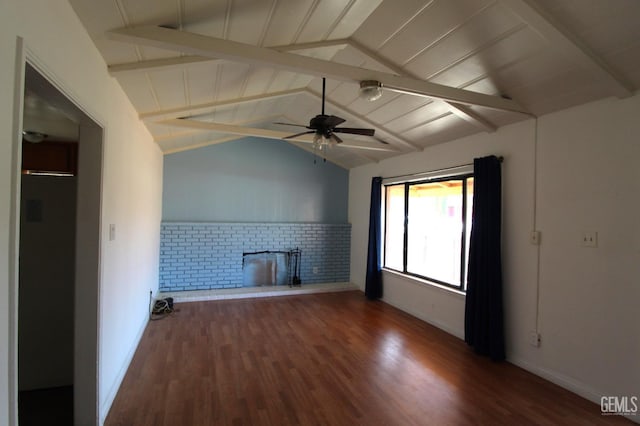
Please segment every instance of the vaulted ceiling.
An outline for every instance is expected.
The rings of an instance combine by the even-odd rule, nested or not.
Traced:
[[[109,71],[119,82],[163,151],[169,153],[220,143],[247,136],[281,138],[301,130],[273,122],[307,123],[321,111],[321,77],[327,77],[327,113],[346,118],[345,126],[375,128],[377,138],[345,135],[343,144],[326,151],[327,158],[347,169],[479,132],[492,132],[506,124],[609,96],[628,97],[640,87],[640,1],[634,0],[169,0],[69,0],[107,63]],[[383,96],[372,103],[359,97],[359,81],[373,79],[383,84]],[[310,135],[287,140],[304,149],[312,150]]]

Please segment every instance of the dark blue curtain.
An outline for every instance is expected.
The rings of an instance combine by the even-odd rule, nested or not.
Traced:
[[[478,354],[485,355],[496,361],[505,360],[504,340],[501,251],[501,162],[496,156],[474,159],[474,168],[473,214],[468,265],[468,277],[465,310],[465,340]]]
[[[365,286],[365,294],[368,299],[378,299],[382,297],[383,290],[382,283],[382,274],[381,269],[382,265],[381,256],[381,201],[382,177],[375,177],[372,179],[371,194],[369,232],[366,279]]]

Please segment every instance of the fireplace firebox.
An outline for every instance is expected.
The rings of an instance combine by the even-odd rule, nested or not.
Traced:
[[[301,284],[300,277],[300,269],[301,251],[297,249],[286,251],[270,251],[244,252],[242,268],[243,272],[243,287],[268,286],[287,285],[292,286]]]

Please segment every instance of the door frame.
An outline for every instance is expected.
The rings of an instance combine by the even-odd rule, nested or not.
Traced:
[[[18,426],[18,358],[19,258],[21,193],[22,135],[24,107],[24,94],[28,75],[37,75],[38,94],[55,100],[55,105],[80,117],[76,219],[76,249],[74,295],[74,424],[98,424],[100,416],[99,410],[100,320],[100,294],[102,271],[101,262],[102,190],[105,126],[76,98],[71,90],[27,46],[22,38],[17,37],[16,63],[14,91],[13,139],[10,212],[9,293],[9,415],[10,425]]]

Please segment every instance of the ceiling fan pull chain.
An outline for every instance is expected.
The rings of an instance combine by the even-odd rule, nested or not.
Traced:
[[[314,165],[317,164],[317,160],[318,154],[317,155],[318,146],[315,142],[313,145],[313,154],[314,162],[313,160]]]
[[[324,76],[322,79],[322,114],[324,117],[325,113],[325,94],[326,80]]]

